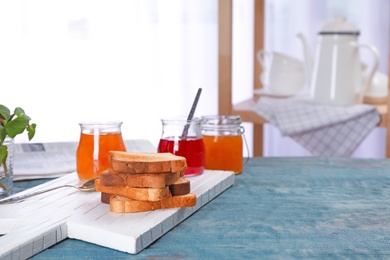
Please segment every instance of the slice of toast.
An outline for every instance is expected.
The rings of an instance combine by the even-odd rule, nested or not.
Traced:
[[[173,196],[178,196],[185,195],[190,193],[190,181],[184,178],[185,177],[180,177],[176,182],[168,186],[171,194]],[[101,180],[100,181],[100,187],[97,189],[104,190],[106,191],[101,192],[101,201],[108,204],[110,199],[110,196],[124,194],[123,190],[126,189],[126,186],[116,186],[102,187]],[[121,196],[128,197],[124,195],[123,195]],[[111,192],[106,192],[109,191]]]
[[[184,157],[175,155],[171,153],[134,153],[118,151],[109,151],[109,158],[112,169],[117,172],[128,173],[153,173],[176,172],[183,172],[187,167],[186,158]]]
[[[132,174],[116,172],[110,168],[99,174],[100,184],[104,186],[127,186],[138,187],[163,188],[174,183],[179,180],[179,178],[183,176],[184,172],[171,172],[155,174],[149,173]]]
[[[95,182],[96,190],[100,192],[110,194],[123,196],[131,199],[143,201],[157,201],[161,200],[166,197],[171,195],[170,191],[168,186],[164,188],[140,188],[128,186],[104,186],[100,184],[100,180],[96,178]]]
[[[196,194],[190,193],[186,195],[176,196],[171,196],[167,197],[162,200],[153,202],[149,201],[140,201],[134,200],[121,196],[115,195],[110,197],[110,211],[117,213],[129,213],[151,211],[159,209],[170,208],[174,208],[191,207],[196,205]]]

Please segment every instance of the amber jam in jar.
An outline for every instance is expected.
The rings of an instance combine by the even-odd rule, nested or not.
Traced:
[[[127,151],[122,137],[121,129],[122,121],[106,121],[102,122],[94,121],[84,121],[79,124],[81,129],[80,139],[76,155],[76,167],[79,179],[84,181],[98,177],[99,173],[110,167],[109,158],[109,151],[115,150],[118,151]]]
[[[241,125],[241,119],[239,116],[223,115],[215,115],[211,116],[202,116],[202,132],[206,155],[205,162],[205,169],[212,170],[219,170],[232,171],[237,174],[241,173],[243,169],[243,142],[242,135],[244,131]]]

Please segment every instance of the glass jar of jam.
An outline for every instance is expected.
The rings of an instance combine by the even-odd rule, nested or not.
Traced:
[[[189,120],[185,117],[173,117],[169,118],[165,118],[161,119],[162,125],[162,132],[158,147],[158,153],[169,152],[176,155],[182,156],[186,158],[187,168],[184,173],[184,176],[190,176],[202,174],[204,170],[205,156],[205,150],[201,130],[201,118],[194,118]]]
[[[110,167],[109,156],[109,151],[115,150],[116,151],[127,151],[122,136],[121,129],[122,121],[85,121],[80,123],[79,123],[81,130],[80,139],[76,155],[76,167],[79,179],[85,181],[98,177],[99,173]]]
[[[211,115],[211,116],[202,116],[202,133],[205,146],[206,155],[205,164],[205,169],[212,170],[219,170],[232,171],[236,174],[242,173],[243,167],[243,143],[242,134],[244,133],[244,129],[241,125],[241,120],[240,116],[230,115]]]

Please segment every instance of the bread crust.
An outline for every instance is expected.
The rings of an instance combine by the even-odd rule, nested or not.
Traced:
[[[179,180],[179,178],[183,176],[184,172],[175,172],[171,173],[171,172],[166,173],[154,174],[147,173],[133,174],[117,172],[111,169],[109,169],[99,174],[101,175],[99,176],[100,184],[104,186],[126,186],[150,188],[164,188],[174,183]]]
[[[186,158],[181,156],[177,156],[171,153],[133,153],[117,151],[110,151],[109,156],[111,167],[115,171],[125,173],[155,173],[176,172],[180,172],[184,171],[187,167]]]
[[[106,187],[101,183],[101,179],[99,179],[99,183],[97,183],[98,188],[96,189],[101,190],[103,190],[101,195],[101,201],[104,203],[109,203],[110,197],[112,195],[118,195],[122,194],[121,196],[127,197],[124,191],[122,191],[127,189],[126,186],[110,186]],[[190,188],[190,181],[184,178],[185,177],[180,177],[176,182],[168,186],[169,187],[170,195],[173,196],[179,196],[189,194],[191,189]]]
[[[172,196],[162,199],[164,200],[153,202],[137,201],[121,196],[113,195],[110,199],[110,211],[117,213],[130,213],[150,211],[167,208],[174,208],[191,207],[196,205],[196,195],[191,193],[180,196]]]
[[[171,196],[168,186],[164,188],[140,188],[128,186],[105,186],[101,185],[99,179],[96,179],[95,182],[96,190],[101,192],[123,196],[134,200],[147,201],[158,201],[168,196]]]
[[[110,202],[110,197],[113,196],[115,195],[113,195],[108,193],[102,192],[101,193],[101,202],[107,204],[111,203]]]
[[[174,196],[185,195],[190,193],[190,182],[189,180],[184,178],[185,177],[181,177],[174,183],[170,185],[169,184],[169,189],[172,195]]]

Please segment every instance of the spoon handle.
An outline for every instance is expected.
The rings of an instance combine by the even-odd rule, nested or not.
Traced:
[[[64,186],[59,186],[52,188],[35,192],[22,195],[14,197],[2,199],[0,200],[0,204],[16,202],[30,197],[34,196],[51,191],[57,189],[67,187],[69,187],[78,188],[70,185],[62,185]]]
[[[187,118],[187,121],[193,120],[192,119],[193,117],[195,112],[200,95],[202,91],[202,88],[199,88],[198,90],[194,101],[189,114]],[[182,139],[186,139],[187,137],[188,131],[190,124],[187,123],[184,128],[182,135]]]

